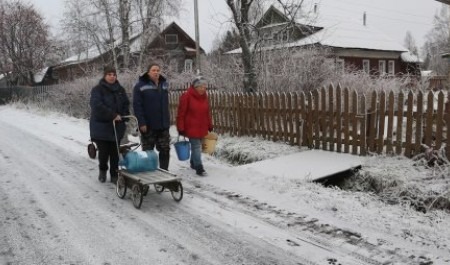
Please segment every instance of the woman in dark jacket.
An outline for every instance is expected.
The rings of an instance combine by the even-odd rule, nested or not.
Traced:
[[[195,169],[197,175],[202,176],[206,175],[202,162],[201,156],[202,148],[202,140],[208,133],[208,131],[212,131],[213,127],[206,90],[207,86],[206,80],[202,77],[197,77],[193,82],[191,87],[181,96],[178,108],[177,123],[177,129],[180,135],[188,137],[191,144],[191,168]]]
[[[96,143],[98,149],[99,169],[99,182],[106,182],[106,173],[108,169],[108,159],[109,161],[110,179],[112,183],[116,183],[118,176],[118,167],[119,157],[116,140],[120,143],[120,141],[124,135],[126,126],[121,116],[129,115],[130,102],[125,90],[117,80],[117,74],[115,69],[111,67],[106,67],[104,71],[104,75],[97,85],[91,91],[90,105],[91,109],[90,126],[90,132],[91,140]],[[114,132],[113,121],[115,124],[117,135]]]

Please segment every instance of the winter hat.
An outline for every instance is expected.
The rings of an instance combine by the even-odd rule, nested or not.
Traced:
[[[110,66],[105,66],[104,69],[104,76],[105,76],[110,73],[114,73],[116,76],[117,72],[116,69],[114,67]]]
[[[195,78],[192,83],[193,87],[206,86],[207,84],[207,82],[205,78],[201,76],[199,76]]]

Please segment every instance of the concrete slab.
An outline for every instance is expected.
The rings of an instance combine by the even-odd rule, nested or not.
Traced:
[[[311,181],[316,181],[325,179],[336,174],[340,173],[360,167],[362,163],[360,156],[338,153],[329,151],[315,150],[310,150],[271,159],[266,161],[261,161],[246,165],[238,166],[243,169],[251,168],[264,174],[280,176],[286,178],[299,179],[303,179]]]

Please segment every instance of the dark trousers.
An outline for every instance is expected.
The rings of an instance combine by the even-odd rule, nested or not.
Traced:
[[[169,165],[170,153],[170,137],[169,128],[164,130],[151,130],[146,133],[142,133],[141,136],[142,150],[144,151],[149,150],[153,150],[156,146],[156,149],[159,153],[159,166],[161,169],[168,170]]]
[[[116,179],[117,179],[117,177],[119,157],[116,144],[115,142],[96,140],[94,140],[97,146],[98,150],[99,169],[102,171],[107,171],[108,169],[108,159],[109,161],[109,165],[111,180]]]

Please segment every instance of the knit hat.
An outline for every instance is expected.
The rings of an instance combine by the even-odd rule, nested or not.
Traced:
[[[192,83],[193,87],[206,86],[207,84],[207,82],[205,78],[201,76],[199,76],[195,78]]]
[[[117,74],[117,72],[115,68],[111,66],[105,66],[104,69],[104,76],[108,75],[106,74],[112,73]]]

